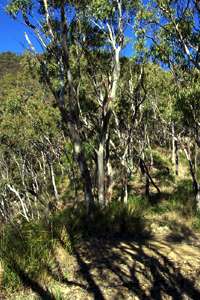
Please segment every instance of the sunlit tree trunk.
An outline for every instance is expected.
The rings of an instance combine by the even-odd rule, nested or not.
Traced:
[[[103,143],[100,143],[99,148],[97,152],[98,171],[98,200],[100,205],[103,206],[105,205],[105,190],[104,192],[105,186],[105,180],[104,163],[104,147]]]

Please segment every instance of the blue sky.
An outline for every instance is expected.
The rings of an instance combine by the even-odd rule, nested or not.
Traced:
[[[12,51],[18,53],[20,53],[24,51],[27,46],[27,44],[25,40],[24,33],[27,29],[23,24],[22,22],[13,20],[11,17],[6,14],[4,10],[4,6],[6,1],[2,0],[1,0],[0,7],[0,52],[8,51]]]
[[[5,0],[0,0],[0,52],[10,51],[15,52],[19,54],[24,52],[28,47],[24,34],[26,32],[30,33],[29,34],[30,39],[32,40],[34,45],[36,45],[37,44],[34,38],[33,34],[31,34],[27,28],[23,23],[23,21],[18,19],[14,20],[6,13],[4,8],[6,4],[9,1]],[[124,49],[123,54],[123,55],[130,56],[132,52],[132,47],[131,43]],[[127,36],[131,38],[132,38],[132,34],[128,29],[127,34]]]
[[[22,19],[18,15],[16,20],[15,20],[5,12],[5,7],[8,2],[8,0],[0,0],[0,52],[4,52],[9,51],[14,52],[18,54],[22,53],[29,48],[28,44],[25,38],[25,32],[29,34],[28,35],[31,41],[37,50],[41,50],[37,41],[33,34],[24,23]]]

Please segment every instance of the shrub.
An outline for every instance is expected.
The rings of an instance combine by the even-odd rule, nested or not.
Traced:
[[[128,205],[117,201],[110,202],[105,208],[101,208],[97,205],[93,210],[93,211],[89,217],[84,206],[75,207],[65,210],[62,214],[55,217],[53,222],[57,224],[57,229],[65,226],[66,232],[70,238],[70,245],[82,238],[93,236],[98,237],[105,236],[114,236],[120,234],[122,235],[135,234],[139,232],[143,233],[145,225],[143,216],[146,203],[144,199],[136,197],[130,199]],[[60,224],[58,227],[58,222]],[[60,229],[58,231],[62,232]]]
[[[72,253],[74,245],[81,239],[88,238],[128,236],[136,237],[140,237],[147,233],[145,227],[144,214],[147,204],[145,199],[138,197],[131,197],[127,205],[118,201],[114,201],[102,209],[97,205],[89,216],[87,211],[83,205],[80,205],[68,208],[62,212],[58,212],[47,220],[27,223],[25,221],[15,226],[7,226],[3,232],[0,247],[0,255],[2,258],[4,273],[3,287],[8,291],[12,291],[22,288],[21,281],[24,285],[24,275],[40,284],[47,284],[50,279],[48,275],[52,276],[52,272],[48,273],[50,269],[59,279],[59,267],[55,256],[55,248],[62,246],[68,253]]]
[[[45,224],[40,222],[36,223],[35,222],[29,223],[24,222],[14,227],[10,226],[7,226],[4,231],[1,239],[0,250],[0,254],[2,258],[4,273],[3,287],[7,289],[20,288],[20,270],[29,275],[31,279],[38,280],[45,280],[45,272],[47,265],[51,265],[53,263],[52,259],[53,255],[52,254],[55,242],[52,238],[51,233],[48,229]]]
[[[151,150],[151,153],[153,157],[153,161],[154,165],[155,168],[161,170],[159,169],[164,169],[169,168],[167,169],[172,169],[172,165],[169,159],[164,156],[165,155],[156,150]],[[149,150],[147,150],[147,154],[150,155]]]

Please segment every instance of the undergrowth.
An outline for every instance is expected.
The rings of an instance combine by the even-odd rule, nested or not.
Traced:
[[[0,256],[3,264],[4,274],[2,286],[4,290],[11,293],[22,288],[25,284],[24,277],[38,282],[47,285],[50,279],[50,275],[49,271],[58,272],[55,251],[56,247],[62,246],[71,255],[75,245],[83,239],[103,237],[108,238],[120,236],[127,236],[138,237],[147,234],[145,226],[145,200],[139,197],[132,197],[127,205],[119,202],[113,202],[103,208],[96,206],[89,216],[84,206],[72,207],[68,208],[49,217],[49,219],[28,223],[24,221],[17,225],[13,226],[10,225],[4,228],[1,238],[0,251]]]
[[[195,229],[200,229],[200,214],[195,214],[192,205],[192,193],[190,180],[185,180],[179,182],[173,194],[168,195],[168,198],[162,199],[162,195],[158,202],[153,206],[146,197],[138,196],[130,196],[127,204],[117,201],[113,201],[104,207],[95,206],[92,212],[89,215],[85,206],[79,203],[74,206],[56,212],[47,219],[27,223],[26,221],[12,225],[7,225],[2,232],[1,236],[0,251],[1,262],[4,270],[3,282],[0,284],[6,293],[10,294],[19,290],[26,286],[23,276],[47,286],[52,279],[52,274],[58,274],[57,278],[60,278],[58,266],[55,253],[57,248],[62,246],[66,253],[73,254],[74,249],[81,241],[96,238],[106,238],[131,237],[131,239],[148,238],[150,233],[146,217],[149,213],[153,215],[161,215],[167,212],[178,212],[185,216],[191,216],[194,220],[193,224]]]

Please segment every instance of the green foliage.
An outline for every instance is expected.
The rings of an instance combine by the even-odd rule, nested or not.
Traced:
[[[13,74],[16,76],[17,72],[20,71],[20,63],[21,57],[11,52],[5,52],[0,54],[0,79],[1,81],[3,77],[6,76]]]
[[[61,129],[61,122],[60,111],[51,105],[51,98],[48,91],[43,89],[39,82],[38,74],[36,69],[34,76],[30,69],[31,60],[27,54],[20,58],[20,71],[16,74],[5,76],[0,80],[5,88],[3,94],[0,93],[1,106],[0,109],[0,139],[1,143],[0,150],[0,167],[1,171],[0,188],[2,193],[7,194],[7,199],[10,199],[8,207],[13,218],[17,213],[19,216],[19,211],[12,209],[14,197],[16,200],[16,195],[9,193],[7,188],[7,184],[12,184],[25,201],[25,205],[29,206],[28,211],[28,215],[36,216],[43,208],[44,204],[49,200],[47,195],[52,194],[53,190],[51,187],[51,175],[49,171],[49,164],[52,164],[56,174],[61,174],[60,166],[58,166],[58,161],[61,155],[61,150],[64,146],[64,141]],[[32,203],[30,206],[30,198],[34,203],[33,197],[37,197],[37,208]],[[43,204],[38,199],[44,197]],[[34,180],[38,180],[38,183],[34,183]]]
[[[160,170],[163,169],[170,168],[170,169],[172,168],[172,164],[171,163],[167,157],[164,156],[167,155],[156,150],[152,150],[153,159],[154,167]]]
[[[158,0],[152,1],[148,1],[146,6],[142,24],[152,39],[153,43],[151,45],[151,53],[154,58],[170,67],[174,66],[176,71],[178,70],[190,70],[191,66],[195,68],[199,69],[199,65],[198,48],[196,47],[200,37],[200,32],[198,26],[196,29],[196,19],[199,15],[199,7],[197,3],[189,0],[188,2],[179,0],[178,1]],[[152,12],[148,18],[149,12]]]
[[[181,214],[182,216],[187,218],[195,215],[194,202],[194,193],[193,193],[191,180],[186,179],[179,182],[178,183],[173,193],[161,196],[161,201],[157,204],[150,208],[150,210],[154,213],[158,214],[162,214],[167,212],[171,212],[175,211]]]
[[[25,272],[33,279],[38,279],[42,280],[42,274],[45,274],[46,269],[49,264],[50,267],[53,263],[53,250],[57,242],[52,238],[52,234],[45,225],[41,222],[36,223],[22,223],[16,227],[7,226],[4,230],[1,237],[0,254],[2,258],[4,270],[4,280],[3,285],[5,289],[13,289],[20,288],[20,275],[16,266],[18,266]]]
[[[128,205],[122,204],[124,203],[114,201],[104,208],[103,209],[97,206],[95,207],[90,216],[87,215],[87,211],[80,205],[76,208],[66,209],[61,215],[59,214],[53,221],[53,223],[60,224],[58,227],[60,233],[63,225],[65,226],[67,234],[76,241],[84,237],[110,237],[118,235],[131,235],[134,237],[138,236],[138,234],[142,236],[145,231],[145,223],[144,218],[145,208],[144,206],[145,200],[137,197],[132,197]]]
[[[110,2],[107,0],[100,0],[96,1],[92,1],[92,6],[91,6],[93,14],[95,14],[98,19],[100,18],[103,19],[107,18],[107,17],[112,15],[112,13],[114,10],[114,6],[110,5]]]
[[[3,280],[2,285],[4,290],[5,289],[10,293],[15,292],[21,288],[21,282],[19,277],[16,272],[15,272],[10,268],[8,267],[6,263],[3,263],[3,272],[4,270],[3,276]]]
[[[197,212],[193,220],[193,227],[194,229],[199,231],[200,229],[200,214],[198,213]]]
[[[195,130],[198,126],[200,120],[199,99],[200,95],[199,80],[199,75],[194,73],[192,77],[190,75],[187,79],[187,82],[183,85],[179,91],[175,105],[175,109],[178,113],[181,122],[183,126],[185,126],[189,129],[191,128]]]
[[[129,196],[128,201],[129,205],[133,208],[135,209],[135,210],[138,214],[139,215],[143,215],[145,214],[145,210],[148,209],[149,204],[147,199],[146,198],[139,195],[133,195],[135,196],[131,195],[133,196]]]
[[[174,198],[172,194],[170,198],[165,200],[162,202],[157,204],[150,209],[151,212],[153,212],[153,214],[159,214],[157,215],[168,213],[166,212],[171,212],[176,211],[181,213],[183,210],[184,205],[181,201],[183,200],[174,196]]]
[[[12,0],[7,7],[7,10],[13,17],[17,17],[16,16],[20,10],[21,10],[23,14],[26,14],[28,10],[29,11],[32,7],[32,3],[33,4],[32,0]]]

